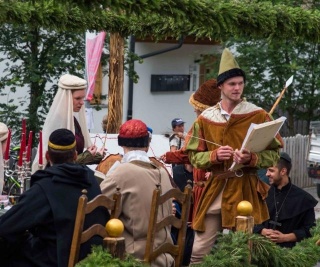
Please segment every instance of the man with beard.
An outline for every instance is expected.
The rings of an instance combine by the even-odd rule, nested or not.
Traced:
[[[291,158],[287,153],[281,152],[279,161],[273,166],[268,168],[266,174],[269,179],[271,186],[268,196],[266,200],[270,216],[270,219],[255,227],[254,232],[259,233],[280,246],[291,248],[298,242],[307,237],[311,237],[310,230],[311,227],[315,226],[315,213],[314,208],[317,204],[318,201],[306,191],[292,184],[289,176],[292,165]]]

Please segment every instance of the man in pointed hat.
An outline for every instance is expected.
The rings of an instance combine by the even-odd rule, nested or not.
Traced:
[[[205,255],[209,253],[217,237],[217,233],[224,228],[231,229],[235,227],[235,219],[237,215],[237,204],[243,200],[249,200],[253,206],[253,215],[255,223],[260,223],[269,218],[268,210],[264,200],[267,195],[269,186],[257,178],[257,168],[266,168],[275,163],[279,157],[278,149],[282,146],[282,139],[278,135],[266,149],[258,153],[253,153],[245,149],[240,150],[248,129],[251,123],[261,124],[272,119],[265,110],[242,99],[246,78],[245,73],[239,66],[229,49],[224,49],[221,59],[217,85],[221,92],[221,101],[216,105],[205,110],[194,123],[186,139],[185,148],[194,167],[210,170],[211,175],[206,184],[199,201],[198,207],[194,216],[193,227],[196,232],[191,259],[191,263],[200,263]],[[228,171],[233,162],[246,166],[239,171]]]
[[[219,102],[221,98],[221,94],[220,90],[217,86],[217,79],[210,79],[200,85],[200,87],[189,97],[189,102],[194,109],[197,117],[205,110],[215,105]],[[195,214],[200,196],[204,188],[204,185],[207,179],[206,175],[207,171],[204,169],[193,168],[193,179],[194,184],[193,191],[193,210],[192,214]],[[188,156],[185,152],[184,148],[173,152],[167,152],[162,156],[162,160],[166,163],[171,164],[190,164]],[[181,187],[184,188],[186,184]],[[186,179],[185,183],[188,181]]]
[[[184,257],[183,258],[183,265],[185,266],[189,265],[190,261],[194,237],[194,232],[191,226],[193,215],[197,209],[198,203],[208,176],[211,174],[204,169],[193,168],[189,160],[188,156],[185,152],[184,147],[179,150],[166,152],[162,157],[163,161],[169,164],[178,164],[172,168],[174,181],[182,191],[187,184],[188,180],[193,181],[193,201],[190,213],[186,237]],[[194,109],[197,117],[206,109],[217,104],[220,101],[221,95],[220,89],[218,88],[216,79],[210,79],[200,85],[200,87],[189,97],[189,102]]]

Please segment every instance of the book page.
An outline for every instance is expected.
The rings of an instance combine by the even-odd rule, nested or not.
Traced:
[[[286,118],[284,117],[277,118],[279,119],[259,124],[251,124],[248,130],[245,138],[242,145],[241,150],[246,149],[252,152],[260,152],[266,149],[281,128]],[[234,162],[229,170],[233,171],[239,169],[244,166],[241,164],[237,164]]]

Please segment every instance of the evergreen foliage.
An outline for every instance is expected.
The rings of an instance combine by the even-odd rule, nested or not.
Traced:
[[[135,259],[131,256],[127,256],[127,258],[123,261],[117,258],[113,258],[109,252],[105,251],[102,247],[103,246],[94,246],[92,249],[92,253],[87,257],[81,261],[77,264],[76,263],[76,267],[96,267],[100,266],[117,267],[141,267],[146,266],[139,261]]]
[[[54,60],[47,62],[47,67],[37,72],[37,65],[41,66],[42,55],[35,56],[46,43],[34,37],[44,38],[44,33],[48,32],[48,42],[54,43],[49,40],[49,36],[54,33],[64,39],[64,43],[56,43],[57,51],[65,45],[74,45],[64,52],[71,54],[78,49],[82,49],[84,42],[78,45],[73,42],[81,42],[81,38],[87,30],[118,32],[124,37],[131,35],[142,38],[147,36],[157,40],[169,37],[193,36],[197,38],[208,38],[219,41],[225,41],[232,37],[248,38],[255,45],[263,38],[260,46],[271,46],[269,41],[276,40],[274,47],[285,40],[290,40],[289,47],[292,42],[300,41],[299,45],[308,40],[312,54],[312,45],[320,40],[320,16],[319,5],[318,1],[294,0],[274,0],[270,1],[252,0],[166,0],[144,0],[140,1],[124,0],[8,0],[0,2],[0,22],[2,26],[2,32],[10,28],[21,37],[12,37],[12,43],[25,44],[25,51],[33,53],[28,60],[19,49],[23,46],[17,45],[17,51],[8,56],[15,63],[22,63],[21,71],[14,63],[17,73],[30,67],[30,74],[28,78],[11,75],[7,80],[0,81],[0,88],[7,87],[14,93],[19,83],[30,84],[30,92],[32,101],[27,112],[33,122],[28,128],[37,131],[49,106],[56,88],[47,91],[48,95],[42,94],[45,90],[44,84],[59,75],[66,56],[55,52],[50,52]],[[295,116],[307,119],[320,114],[311,112],[318,104],[316,89],[319,84],[312,78],[299,97],[296,97],[297,90],[291,93],[289,100],[280,104],[291,114],[293,109],[297,111]],[[1,104],[0,108],[4,108],[3,115],[8,111],[20,116],[9,98],[6,104]],[[270,87],[264,89],[279,90],[283,84],[283,73],[274,79],[279,79]],[[80,65],[85,65],[83,61],[67,72],[76,74],[84,72]],[[49,77],[39,78],[52,68],[59,71]],[[309,64],[305,61],[295,65],[300,70],[304,63],[311,67],[318,60],[314,58],[313,64]],[[270,92],[266,94],[264,104],[271,105]],[[73,60],[79,60],[83,59],[83,50],[76,54],[81,56]],[[289,68],[294,69],[294,63],[286,63]],[[13,73],[13,68],[8,66],[7,70]],[[259,88],[256,84],[252,83],[252,88]],[[0,51],[5,51],[9,46],[0,49]],[[28,101],[26,96],[22,101]],[[253,90],[252,97],[256,96]],[[291,110],[288,104],[292,104]],[[37,48],[35,42],[39,44]]]
[[[216,267],[224,266],[237,267],[296,267],[314,267],[320,259],[320,246],[316,245],[317,240],[320,238],[320,225],[318,221],[316,226],[312,230],[312,237],[301,241],[292,249],[283,248],[270,241],[261,235],[253,234],[249,234],[241,232],[231,232],[228,234],[220,235],[216,246],[212,249],[211,253],[207,256],[202,264],[197,265],[197,267],[215,266]],[[250,252],[248,244],[250,242],[252,247],[251,254],[251,261],[249,260]]]
[[[320,40],[320,12],[315,6],[310,10],[297,6],[297,1],[274,1],[275,3],[268,1],[243,1],[195,0],[174,0],[162,1],[158,0],[148,1],[110,1],[97,0],[93,1],[85,0],[81,1],[35,0],[31,1],[21,0],[0,1],[0,24],[9,23],[20,25],[42,26],[47,29],[66,30],[77,32],[88,30],[104,30],[112,32],[119,32],[122,36],[135,35],[139,37],[152,36],[156,39],[165,38],[169,36],[178,38],[182,35],[193,35],[198,38],[208,37],[217,40],[225,40],[230,37],[239,36],[246,36],[252,38],[279,38],[307,40],[316,42]]]
[[[204,262],[193,266],[198,267],[207,267],[211,266],[218,267],[301,267],[314,267],[320,259],[320,246],[315,244],[320,238],[320,223],[318,220],[316,226],[311,231],[312,237],[303,240],[291,249],[281,247],[270,241],[261,235],[253,234],[249,234],[241,232],[231,232],[228,234],[220,234],[215,246],[209,255],[205,257]],[[77,267],[124,266],[129,267],[138,266],[136,267],[145,266],[131,257],[128,257],[124,262],[117,259],[113,259],[110,254],[98,246],[93,248],[93,252],[85,259],[75,266]],[[249,241],[251,244],[251,254],[249,247]]]

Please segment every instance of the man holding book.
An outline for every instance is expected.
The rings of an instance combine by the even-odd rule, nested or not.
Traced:
[[[197,118],[187,136],[185,148],[188,153],[191,163],[197,168],[207,169],[211,170],[211,176],[207,182],[194,217],[193,227],[196,232],[191,259],[191,263],[200,263],[205,255],[209,253],[216,239],[217,233],[224,228],[231,229],[235,226],[236,208],[238,203],[243,200],[249,201],[253,206],[253,216],[256,223],[260,223],[268,219],[268,211],[265,201],[269,187],[257,177],[257,169],[267,167],[277,162],[279,155],[278,149],[282,147],[282,139],[278,134],[264,150],[256,152],[241,148],[248,129],[252,123],[259,124],[272,120],[268,113],[261,108],[242,99],[245,82],[245,72],[239,68],[238,64],[229,50],[224,48],[221,60],[217,84],[221,92],[221,101],[216,105],[207,109]],[[235,171],[229,170],[233,163],[243,167]]]

